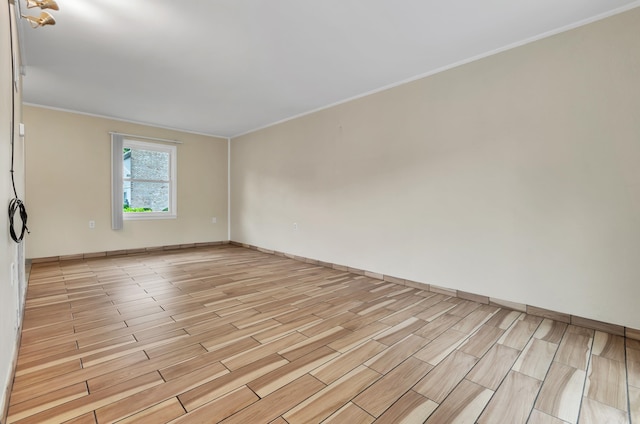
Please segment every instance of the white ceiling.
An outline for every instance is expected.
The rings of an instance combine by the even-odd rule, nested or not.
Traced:
[[[150,0],[57,0],[61,10],[51,12],[57,20],[57,26],[32,29],[22,20],[23,47],[26,54],[26,76],[24,80],[24,102],[218,136],[233,136],[430,73],[493,52],[563,30],[640,5],[640,1],[618,0],[317,0],[194,0],[188,1]],[[25,9],[25,0],[21,0],[23,13],[38,15],[40,9]]]

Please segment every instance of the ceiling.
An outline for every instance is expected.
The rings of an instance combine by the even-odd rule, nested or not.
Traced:
[[[428,74],[640,5],[640,1],[616,0],[545,0],[525,1],[503,0],[225,0],[57,0],[61,10],[51,12],[57,20],[57,26],[32,29],[22,20],[22,38],[25,56],[24,99],[27,103],[218,136],[231,137]],[[40,14],[40,9],[25,9],[25,0],[20,0],[24,14]]]

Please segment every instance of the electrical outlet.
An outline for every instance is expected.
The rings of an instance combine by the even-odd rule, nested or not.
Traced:
[[[296,231],[298,230],[298,224],[294,222],[293,225],[293,230]]]
[[[217,222],[217,217],[212,217],[212,221],[211,219],[212,224],[216,224]]]
[[[94,229],[96,224],[95,225],[95,221],[91,220],[89,222],[89,227],[90,229]]]

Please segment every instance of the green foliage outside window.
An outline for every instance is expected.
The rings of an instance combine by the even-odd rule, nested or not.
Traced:
[[[152,209],[147,207],[142,207],[132,208],[126,205],[124,205],[123,210],[125,212],[152,212]]]

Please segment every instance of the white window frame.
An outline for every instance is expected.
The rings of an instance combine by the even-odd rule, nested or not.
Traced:
[[[169,211],[165,212],[122,212],[124,220],[141,220],[164,219],[177,219],[177,149],[175,145],[169,145],[161,143],[146,142],[135,140],[123,139],[123,148],[138,149],[153,151],[164,152],[169,153],[169,174],[170,180],[168,181],[169,185]],[[123,199],[124,178],[121,171],[120,175],[121,181],[119,192],[120,199]],[[119,156],[122,157],[122,151]]]

